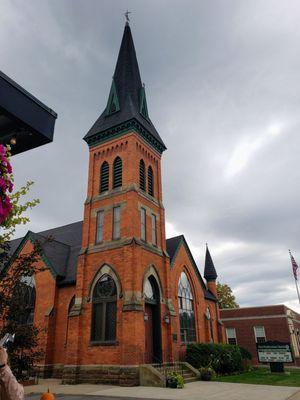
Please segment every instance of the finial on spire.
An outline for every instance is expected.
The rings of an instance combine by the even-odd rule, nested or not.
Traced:
[[[127,10],[124,14],[126,19],[126,25],[129,25],[130,19],[129,18],[129,14],[130,14],[132,13]]]

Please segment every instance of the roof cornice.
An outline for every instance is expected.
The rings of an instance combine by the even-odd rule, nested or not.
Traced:
[[[91,136],[84,138],[90,148],[94,147],[101,143],[105,142],[122,135],[129,133],[130,131],[134,131],[138,134],[160,154],[167,148],[159,142],[148,130],[143,127],[141,123],[137,119],[133,118],[113,127],[100,132]]]

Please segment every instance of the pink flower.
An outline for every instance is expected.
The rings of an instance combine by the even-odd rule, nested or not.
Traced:
[[[4,192],[6,191],[7,185],[7,184],[4,178],[0,177],[0,189]]]
[[[12,169],[11,165],[9,161],[7,161],[7,166],[6,164],[7,171],[10,175],[12,173]]]
[[[11,193],[14,187],[13,183],[10,181],[9,180],[8,187],[8,191]]]

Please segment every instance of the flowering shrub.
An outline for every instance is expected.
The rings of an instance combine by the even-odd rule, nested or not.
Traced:
[[[27,210],[33,208],[40,202],[37,198],[31,201],[27,201],[22,204],[21,199],[28,194],[33,182],[29,181],[18,190],[12,193],[14,179],[10,162],[10,146],[6,147],[0,144],[0,258],[4,250],[4,248],[11,239],[15,232],[17,226],[29,222],[29,217],[25,214]],[[0,263],[1,265],[1,258]]]
[[[13,183],[12,168],[9,159],[9,148],[5,147],[0,144],[0,225],[2,225],[7,219],[12,210],[12,205],[9,193],[11,193],[13,189]]]

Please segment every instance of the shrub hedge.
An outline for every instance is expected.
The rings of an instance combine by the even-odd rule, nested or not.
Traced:
[[[202,367],[210,367],[214,369],[217,374],[229,374],[242,371],[243,369],[243,359],[249,359],[250,354],[248,351],[237,346],[226,344],[200,343],[196,343],[187,345],[186,357],[186,361],[194,367],[198,369]]]

